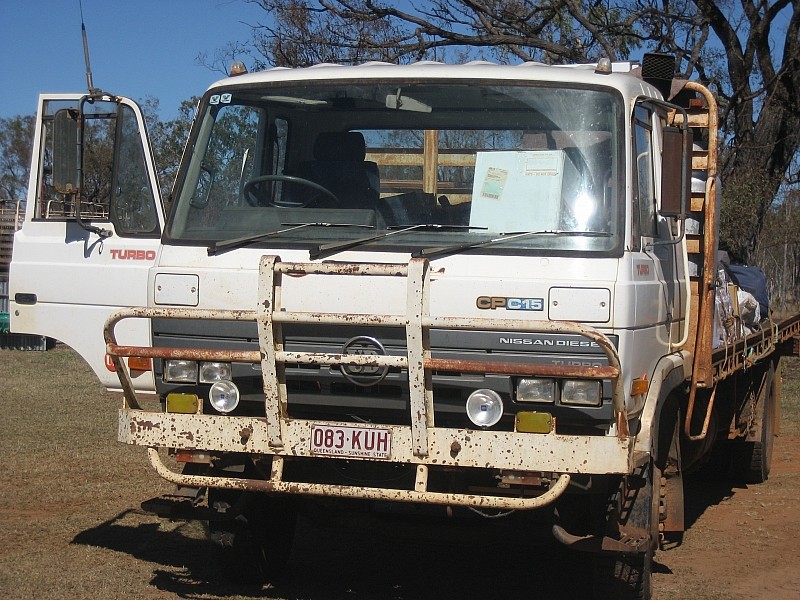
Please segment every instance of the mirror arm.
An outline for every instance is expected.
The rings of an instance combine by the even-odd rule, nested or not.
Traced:
[[[686,219],[685,215],[681,215],[674,218],[682,225],[678,238],[667,240],[652,241],[645,246],[646,251],[657,246],[667,246],[680,244],[684,240],[686,232]]]
[[[80,200],[79,198],[76,207],[76,221],[79,226],[86,231],[98,235],[102,239],[104,239],[112,236],[113,234],[111,230],[92,225],[87,223],[82,219],[80,209]]]

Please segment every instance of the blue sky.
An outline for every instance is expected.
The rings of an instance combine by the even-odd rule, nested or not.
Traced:
[[[181,101],[201,93],[222,75],[196,64],[196,57],[203,52],[212,53],[232,41],[247,41],[251,30],[245,23],[265,22],[268,15],[256,6],[237,0],[82,0],[84,20],[87,29],[94,85],[105,91],[139,100],[152,96],[159,99],[162,119],[175,118]],[[86,81],[81,32],[79,0],[0,0],[0,64],[2,69],[3,93],[0,97],[0,117],[35,114],[38,95],[43,92],[63,93],[86,91]]]
[[[268,21],[269,15],[263,10],[242,0],[83,0],[83,14],[88,34],[94,85],[106,91],[140,101],[149,96],[159,99],[161,118],[170,119],[176,116],[180,102],[201,93],[222,75],[196,63],[197,56],[204,51],[211,55],[229,42],[246,41],[250,38],[250,24]],[[35,114],[39,92],[84,92],[86,88],[79,0],[0,0],[0,76],[5,83],[0,98],[0,118]],[[784,35],[784,28],[778,27],[778,40]],[[405,5],[409,0],[399,0],[395,5]],[[789,13],[787,9],[782,12],[784,20]]]

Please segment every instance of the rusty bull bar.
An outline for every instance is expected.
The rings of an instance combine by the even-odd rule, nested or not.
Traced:
[[[580,323],[476,318],[438,317],[429,315],[429,265],[425,258],[412,258],[408,264],[346,263],[285,263],[275,256],[263,256],[260,264],[258,305],[256,310],[226,310],[171,308],[123,308],[108,319],[104,331],[107,350],[119,376],[124,397],[119,424],[119,440],[126,443],[150,446],[150,461],[161,477],[180,485],[238,488],[260,491],[488,507],[526,509],[537,508],[555,500],[568,487],[571,473],[627,473],[631,464],[633,443],[630,439],[617,351],[605,335]],[[289,418],[285,380],[285,364],[389,366],[408,370],[411,426],[379,426],[391,430],[394,438],[391,461],[418,465],[414,490],[374,488],[283,481],[283,465],[286,457],[313,457],[308,444],[311,425],[342,424]],[[611,380],[616,430],[616,436],[581,436],[445,429],[434,427],[433,395],[430,372],[435,369],[458,370],[462,372],[603,379]],[[265,401],[263,418],[192,414],[169,414],[140,411],[129,374],[121,358],[126,356],[260,363]],[[431,358],[427,332],[430,328],[500,330],[577,334],[596,342],[608,358],[608,366],[581,367]],[[282,275],[300,276],[315,275],[407,277],[407,311],[405,315],[290,312],[280,306]],[[142,347],[117,345],[114,330],[118,321],[130,318],[220,319],[257,322],[260,351]],[[283,351],[282,323],[324,323],[405,327],[408,356],[333,354]],[[561,474],[542,495],[521,497],[439,493],[427,490],[428,465],[530,470]],[[155,447],[244,452],[273,455],[270,480],[225,478],[183,475],[170,470],[162,461]]]

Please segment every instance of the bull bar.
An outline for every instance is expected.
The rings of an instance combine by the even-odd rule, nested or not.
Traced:
[[[572,474],[629,474],[633,463],[633,439],[629,433],[619,358],[615,347],[604,334],[578,323],[522,320],[430,316],[428,309],[431,277],[427,258],[412,258],[407,264],[282,262],[278,256],[263,256],[260,263],[257,310],[227,310],[180,308],[125,308],[108,317],[104,330],[106,349],[119,377],[123,393],[123,405],[119,412],[118,440],[124,443],[148,446],[151,464],[162,477],[181,486],[230,488],[255,491],[509,509],[534,509],[551,503],[568,488]],[[611,381],[615,426],[614,435],[598,436],[561,435],[555,432],[531,433],[434,427],[432,371],[438,369],[531,376],[586,378]],[[260,363],[263,381],[264,417],[252,417],[209,414],[189,414],[143,411],[137,401],[129,372],[121,357]],[[289,418],[285,378],[286,363],[401,368],[408,372],[411,425],[378,425]],[[367,429],[379,427],[392,434],[392,453],[388,462],[417,465],[414,489],[393,489],[288,481],[283,478],[284,462],[296,457],[315,458],[309,443],[313,426],[343,426]],[[597,343],[607,357],[608,365],[585,367],[432,358],[427,333],[431,328],[454,329],[514,330],[530,332],[578,334]],[[282,275],[298,276],[315,275],[407,277],[407,314],[360,314],[287,311],[280,306]],[[257,322],[259,351],[188,348],[160,348],[118,345],[114,332],[117,322],[131,318],[214,319]],[[407,356],[336,354],[284,351],[282,323],[348,324],[406,328]],[[554,474],[549,488],[540,495],[509,496],[467,493],[445,493],[427,490],[429,466],[456,468],[491,468]],[[273,455],[269,480],[180,474],[167,467],[156,448]]]

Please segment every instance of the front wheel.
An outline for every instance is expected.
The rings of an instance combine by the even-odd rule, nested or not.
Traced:
[[[646,538],[646,547],[642,552],[622,553],[601,553],[593,556],[593,595],[595,599],[622,600],[650,600],[652,596],[652,566],[659,539],[659,531],[662,470],[652,460],[640,477],[630,478],[627,491],[614,501],[626,525],[629,534],[637,533]]]
[[[593,557],[594,582],[593,591],[595,599],[616,600],[650,600],[652,596],[652,553],[648,555],[641,554],[607,555],[598,554]]]
[[[287,565],[295,530],[297,513],[293,500],[280,496],[276,497],[252,492],[240,492],[212,489],[209,493],[209,506],[223,516],[226,511],[232,511],[235,515],[231,520],[209,521],[209,537],[219,548],[224,577],[232,582],[255,584],[260,584],[277,579]]]

